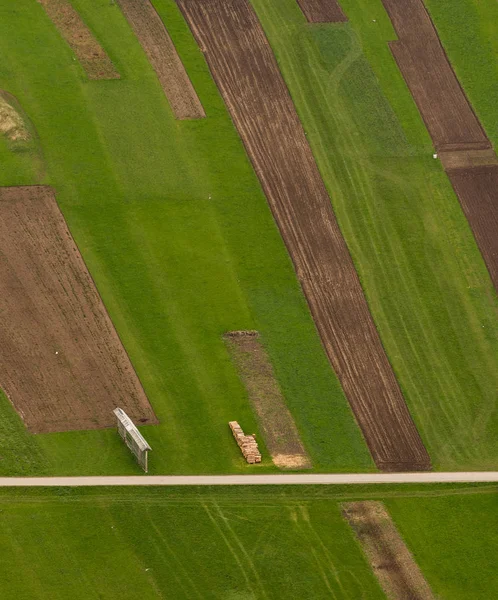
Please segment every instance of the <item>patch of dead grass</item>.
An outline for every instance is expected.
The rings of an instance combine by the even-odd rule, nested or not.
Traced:
[[[31,137],[28,129],[22,117],[12,105],[0,94],[0,133],[6,137],[9,141],[28,141]]]

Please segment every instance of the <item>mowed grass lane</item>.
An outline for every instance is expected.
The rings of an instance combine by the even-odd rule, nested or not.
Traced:
[[[256,421],[221,336],[227,329],[259,329],[269,352],[280,383],[315,467],[324,471],[373,470],[373,464],[338,383],[326,359],[288,257],[258,183],[201,54],[173,0],[156,2],[209,117],[201,121],[175,121],[153,70],[118,7],[107,0],[76,0],[72,3],[106,49],[123,78],[118,81],[90,81],[38,3],[0,1],[0,87],[16,95],[38,131],[46,167],[43,182],[54,186],[60,206],[161,423],[143,430],[154,451],[150,458],[150,473],[220,473],[248,471],[226,423],[236,418],[248,432],[259,432]],[[0,401],[0,474],[89,474],[136,473],[138,469],[114,430],[30,436],[4,396]],[[2,162],[0,185],[28,184],[40,181],[27,166],[21,174],[14,159],[0,146]],[[265,462],[257,471],[272,469],[260,435]]]
[[[364,499],[383,500],[437,597],[446,600],[488,600],[498,594],[498,578],[494,560],[498,544],[496,516],[496,486],[445,486],[345,486],[322,486],[294,488],[165,488],[6,489],[0,490],[0,552],[9,559],[0,562],[0,589],[3,600],[116,599],[196,599],[225,598],[234,600],[328,598],[340,600],[384,598],[353,533],[341,516],[341,502]]]
[[[453,190],[438,161],[433,159],[431,142],[409,92],[388,49],[387,41],[396,37],[380,1],[344,0],[341,4],[350,18],[350,24],[308,26],[294,0],[268,3],[263,0],[252,0],[275,52],[332,199],[332,203],[357,268],[380,335],[412,413],[436,469],[491,469],[498,463],[497,427],[498,345],[497,299],[485,266]]]
[[[425,0],[425,4],[431,16],[450,61],[477,115],[491,140],[496,147],[498,143],[498,112],[496,108],[498,104],[498,3],[493,0]]]
[[[488,600],[498,595],[498,578],[495,559],[498,548],[498,498],[495,487],[494,492],[477,495],[468,494],[462,495],[443,496],[432,498],[412,498],[388,499],[386,505],[398,528],[431,586],[436,597],[451,600]]]
[[[76,492],[65,489],[34,494],[25,490],[16,496],[0,494],[1,526],[0,533],[0,552],[9,559],[0,562],[0,590],[3,600],[46,599],[55,600],[168,599],[205,600],[219,598],[238,600],[304,598],[345,600],[356,598],[380,599],[384,597],[349,527],[343,520],[337,503],[315,503],[302,498],[275,499],[276,493],[250,494],[249,502],[246,492],[223,494],[213,491],[176,490],[164,493],[157,490],[134,490],[129,495],[107,488],[95,494],[95,490]]]

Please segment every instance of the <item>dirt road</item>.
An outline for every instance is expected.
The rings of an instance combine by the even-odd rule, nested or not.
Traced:
[[[498,470],[487,472],[438,472],[382,473],[324,474],[292,474],[184,476],[100,476],[66,477],[6,477],[0,478],[0,487],[65,487],[94,486],[213,486],[236,485],[313,485],[320,484],[333,485],[356,484],[463,483],[498,483]]]

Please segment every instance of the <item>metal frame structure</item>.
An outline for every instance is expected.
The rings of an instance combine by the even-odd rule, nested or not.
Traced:
[[[148,471],[148,452],[151,448],[127,414],[121,408],[117,408],[113,411],[116,416],[119,434],[136,458],[138,463],[147,474]]]

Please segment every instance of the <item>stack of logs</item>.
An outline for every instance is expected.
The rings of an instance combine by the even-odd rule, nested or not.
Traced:
[[[231,421],[229,424],[236,441],[241,450],[244,457],[249,464],[260,463],[261,461],[261,454],[259,451],[257,443],[254,435],[245,435],[242,429],[239,425],[237,421]]]

